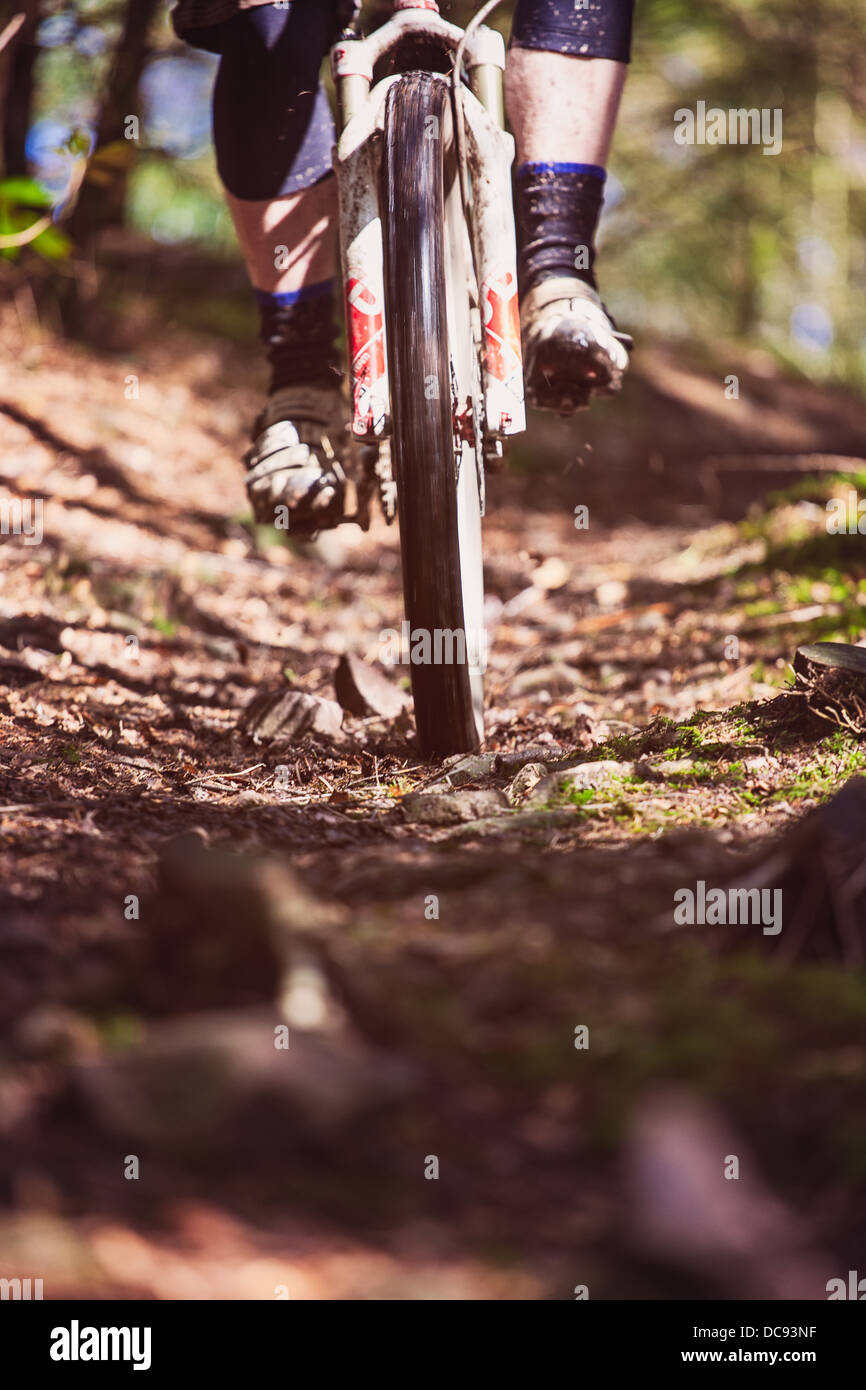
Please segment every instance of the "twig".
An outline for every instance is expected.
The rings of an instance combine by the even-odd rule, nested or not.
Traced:
[[[0,35],[0,53],[10,43],[24,23],[26,18],[26,14],[22,12],[12,18]]]
[[[5,249],[23,246],[34,240],[52,225],[52,214],[45,214],[38,219],[28,227],[18,232],[0,235],[0,248]]]
[[[190,779],[189,785],[200,782],[212,781],[216,779],[224,781],[230,779],[241,778],[249,775],[250,773],[266,766],[265,764],[261,762],[244,770],[234,773],[212,773]]]
[[[147,759],[138,759],[114,753],[109,753],[102,751],[101,756],[102,760],[132,767],[138,770],[146,770],[155,772],[165,776],[164,770],[157,764]]]
[[[56,207],[49,213],[43,215],[28,227],[18,232],[0,235],[0,250],[23,246],[33,241],[53,224]],[[71,174],[69,186],[65,194],[66,204],[63,216],[68,217],[74,208],[89,161],[82,158],[79,168]],[[0,48],[2,48],[2,36],[0,36]]]

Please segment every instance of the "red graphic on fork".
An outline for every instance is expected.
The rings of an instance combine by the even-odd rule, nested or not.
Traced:
[[[373,291],[360,278],[350,278],[346,288],[346,314],[349,357],[353,400],[353,433],[357,436],[365,436],[372,433],[374,422],[371,394],[374,384],[385,376],[384,326],[382,304]]]
[[[504,276],[489,275],[482,284],[481,299],[484,339],[485,364],[492,379],[505,383],[521,366],[522,361],[516,276],[509,270]]]

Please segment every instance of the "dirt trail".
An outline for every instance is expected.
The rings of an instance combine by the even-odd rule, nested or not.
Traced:
[[[760,950],[739,974],[722,955],[711,980],[693,938],[659,942],[647,927],[679,883],[733,872],[740,855],[798,818],[862,764],[856,739],[773,740],[751,720],[748,702],[779,694],[796,640],[855,631],[865,595],[814,566],[760,569],[769,552],[821,533],[818,503],[791,500],[748,531],[716,516],[711,488],[677,503],[677,471],[601,485],[581,447],[562,477],[532,484],[525,475],[492,479],[486,542],[491,635],[487,752],[503,756],[464,767],[435,809],[416,797],[448,772],[418,758],[410,719],[346,718],[338,736],[259,744],[244,729],[244,710],[259,693],[292,689],[332,701],[335,665],[344,652],[375,661],[401,616],[396,536],[383,525],[341,536],[338,565],[250,529],[238,462],[244,424],[256,410],[256,372],[245,355],[180,332],[123,360],[38,340],[7,311],[0,385],[3,498],[43,501],[41,540],[9,534],[0,546],[0,840],[3,972],[0,1006],[4,1043],[6,1241],[24,1251],[40,1240],[56,1290],[191,1297],[347,1296],[562,1297],[589,1270],[600,1296],[711,1286],[713,1273],[622,1251],[614,1237],[622,1201],[614,1158],[635,1101],[654,1083],[687,1082],[725,1102],[790,1202],[816,1201],[815,1239],[842,1254],[864,1222],[853,1154],[863,1136],[862,990],[784,973]],[[312,1077],[352,1072],[355,1103],[323,1130],[313,1104],[282,1134],[270,1113],[251,1152],[227,1163],[162,1143],[156,1123],[125,1134],[115,1112],[124,1056],[153,1023],[199,1018],[205,1031],[217,1015],[274,1006],[278,981],[304,980],[305,952],[326,1025],[307,1062]],[[328,910],[314,940],[296,911],[292,949],[269,956],[281,903],[311,890]],[[808,1079],[818,1054],[834,1079],[843,1118],[812,1146],[821,1104]],[[233,880],[236,854],[267,855],[293,875],[258,902],[255,874]],[[76,1070],[99,1058],[108,1069],[107,1091],[81,1089]],[[590,1020],[599,1041],[587,1068],[571,1039]],[[558,767],[596,767],[584,784],[553,785]],[[124,1154],[142,1152],[143,1178],[119,1180]],[[786,1162],[792,1143],[811,1146],[801,1171]],[[422,1177],[429,1154],[442,1160],[441,1183]],[[734,711],[709,723],[694,710]]]

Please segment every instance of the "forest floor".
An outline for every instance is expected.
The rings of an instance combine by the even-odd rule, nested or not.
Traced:
[[[486,535],[489,647],[485,753],[443,765],[422,760],[408,708],[392,719],[334,713],[336,667],[345,654],[376,664],[402,618],[396,533],[377,520],[368,534],[346,527],[319,548],[292,546],[250,524],[238,459],[257,400],[258,369],[247,350],[188,328],[136,330],[134,350],[104,352],[60,342],[19,306],[4,309],[0,409],[4,518],[22,499],[41,504],[41,536],[4,535],[0,551],[0,1275],[44,1275],[47,1296],[377,1298],[590,1297],[825,1297],[825,1282],[862,1262],[866,1226],[866,987],[814,924],[828,919],[818,878],[826,802],[866,761],[859,733],[808,715],[789,689],[795,647],[823,638],[857,642],[866,634],[866,553],[861,535],[828,536],[825,502],[864,481],[812,445],[805,389],[760,376],[787,431],[766,454],[788,451],[787,463],[690,460],[688,439],[641,470],[588,439],[583,424],[537,423],[512,472],[491,479]],[[674,893],[711,885],[785,884],[787,928],[807,898],[812,916],[795,932],[677,924]],[[255,732],[248,705],[291,690],[322,700],[319,731],[292,741]],[[709,394],[710,378],[648,348],[640,381],[671,380],[681,396]],[[866,407],[816,388],[814,401],[866,430]],[[530,468],[536,447],[559,461],[542,472]],[[406,667],[382,668],[393,687],[407,687]],[[723,1178],[729,1155],[739,1156],[741,1182]]]

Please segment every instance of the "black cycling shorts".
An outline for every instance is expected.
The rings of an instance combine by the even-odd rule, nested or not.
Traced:
[[[191,44],[221,54],[214,94],[214,140],[219,174],[228,191],[242,200],[264,200],[297,192],[330,175],[334,129],[330,107],[318,74],[339,25],[340,0],[291,0],[285,10],[266,4],[244,11],[220,24],[181,33]],[[609,58],[624,63],[629,61],[634,0],[586,0],[579,8],[575,0],[516,0],[512,29],[511,46],[580,56]]]

